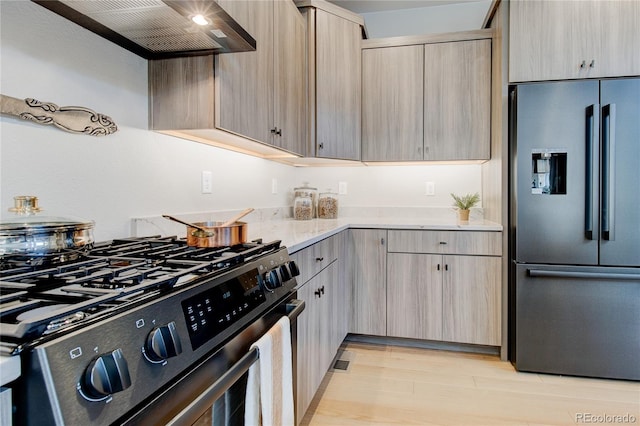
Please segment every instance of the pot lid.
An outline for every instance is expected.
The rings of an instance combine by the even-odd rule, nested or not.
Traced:
[[[14,207],[7,209],[16,214],[7,218],[3,218],[0,222],[0,233],[5,234],[9,232],[13,233],[18,232],[27,232],[31,233],[46,232],[56,229],[74,228],[79,230],[92,228],[96,222],[73,217],[41,216],[35,214],[42,210],[39,206],[37,197],[31,196],[16,196],[14,199]]]

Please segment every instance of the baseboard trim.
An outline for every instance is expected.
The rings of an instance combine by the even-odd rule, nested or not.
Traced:
[[[446,342],[427,340],[404,338],[355,334],[350,333],[344,340],[350,342],[365,343],[379,345],[385,345],[417,348],[463,352],[500,356],[500,347],[491,346]]]

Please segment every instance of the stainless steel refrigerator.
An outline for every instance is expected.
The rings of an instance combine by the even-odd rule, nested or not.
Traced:
[[[518,370],[595,377],[640,380],[640,78],[588,80],[524,84],[514,87],[511,92],[510,139],[511,161],[510,254],[512,262],[510,293],[511,358]]]

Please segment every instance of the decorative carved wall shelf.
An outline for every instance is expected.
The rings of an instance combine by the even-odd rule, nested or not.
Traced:
[[[42,102],[32,98],[20,99],[0,94],[0,113],[45,125],[53,125],[62,130],[73,133],[90,135],[95,136],[105,136],[113,133],[117,131],[117,126],[110,117],[87,108],[76,106],[66,106],[60,107],[54,103]]]

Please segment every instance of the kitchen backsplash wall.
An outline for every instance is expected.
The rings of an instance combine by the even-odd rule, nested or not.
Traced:
[[[0,1],[0,91],[6,95],[21,98],[30,97],[58,104],[83,106],[111,116],[120,128],[117,133],[101,138],[67,133],[54,128],[6,117],[0,118],[0,210],[5,217],[15,195],[37,195],[46,215],[78,216],[96,221],[96,240],[102,240],[130,235],[132,217],[239,209],[246,207],[266,208],[290,205],[292,187],[308,181],[322,190],[330,187],[336,190],[339,181],[348,182],[348,194],[341,197],[341,206],[408,206],[445,207],[450,205],[449,192],[480,192],[480,165],[369,167],[297,168],[148,131],[147,74],[146,61],[27,0]],[[201,173],[204,169],[213,173],[213,194],[201,194]],[[424,196],[425,181],[435,182],[436,196]],[[278,180],[278,194],[271,194],[272,179]]]

